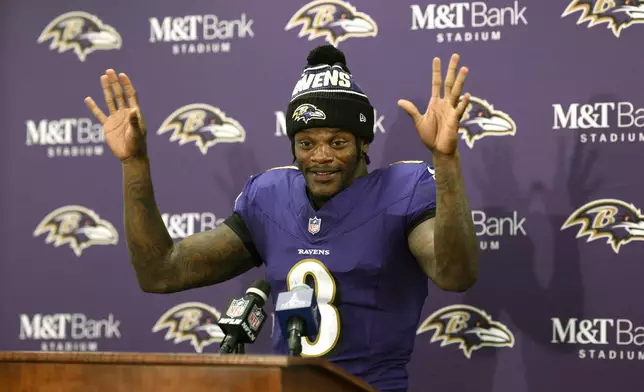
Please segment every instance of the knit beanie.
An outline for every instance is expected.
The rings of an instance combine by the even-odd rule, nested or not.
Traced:
[[[286,113],[286,132],[292,142],[297,132],[311,128],[340,128],[351,133],[366,143],[371,143],[374,138],[373,130],[375,118],[375,112],[366,94],[361,90],[347,66],[344,54],[332,45],[323,45],[312,50],[307,57],[307,63],[293,91]]]

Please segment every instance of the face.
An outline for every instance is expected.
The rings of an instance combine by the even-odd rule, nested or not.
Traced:
[[[301,170],[305,177],[310,194],[314,198],[326,200],[350,185],[357,176],[358,172],[358,153],[356,145],[356,139],[351,133],[339,129],[325,128],[316,128],[298,132],[295,136],[295,155]]]

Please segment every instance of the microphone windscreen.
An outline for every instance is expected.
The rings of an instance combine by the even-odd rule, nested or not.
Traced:
[[[253,281],[253,284],[246,291],[246,293],[253,293],[262,298],[263,302],[259,305],[261,306],[265,305],[264,304],[270,295],[271,290],[271,286],[269,282],[265,280],[259,280]]]

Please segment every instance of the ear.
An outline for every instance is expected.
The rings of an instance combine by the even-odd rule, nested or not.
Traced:
[[[362,152],[364,153],[368,153],[369,149],[369,144],[363,143],[361,147]]]

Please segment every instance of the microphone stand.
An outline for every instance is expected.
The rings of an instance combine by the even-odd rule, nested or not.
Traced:
[[[240,354],[245,354],[245,347],[243,343],[238,343],[235,348],[235,353]]]

